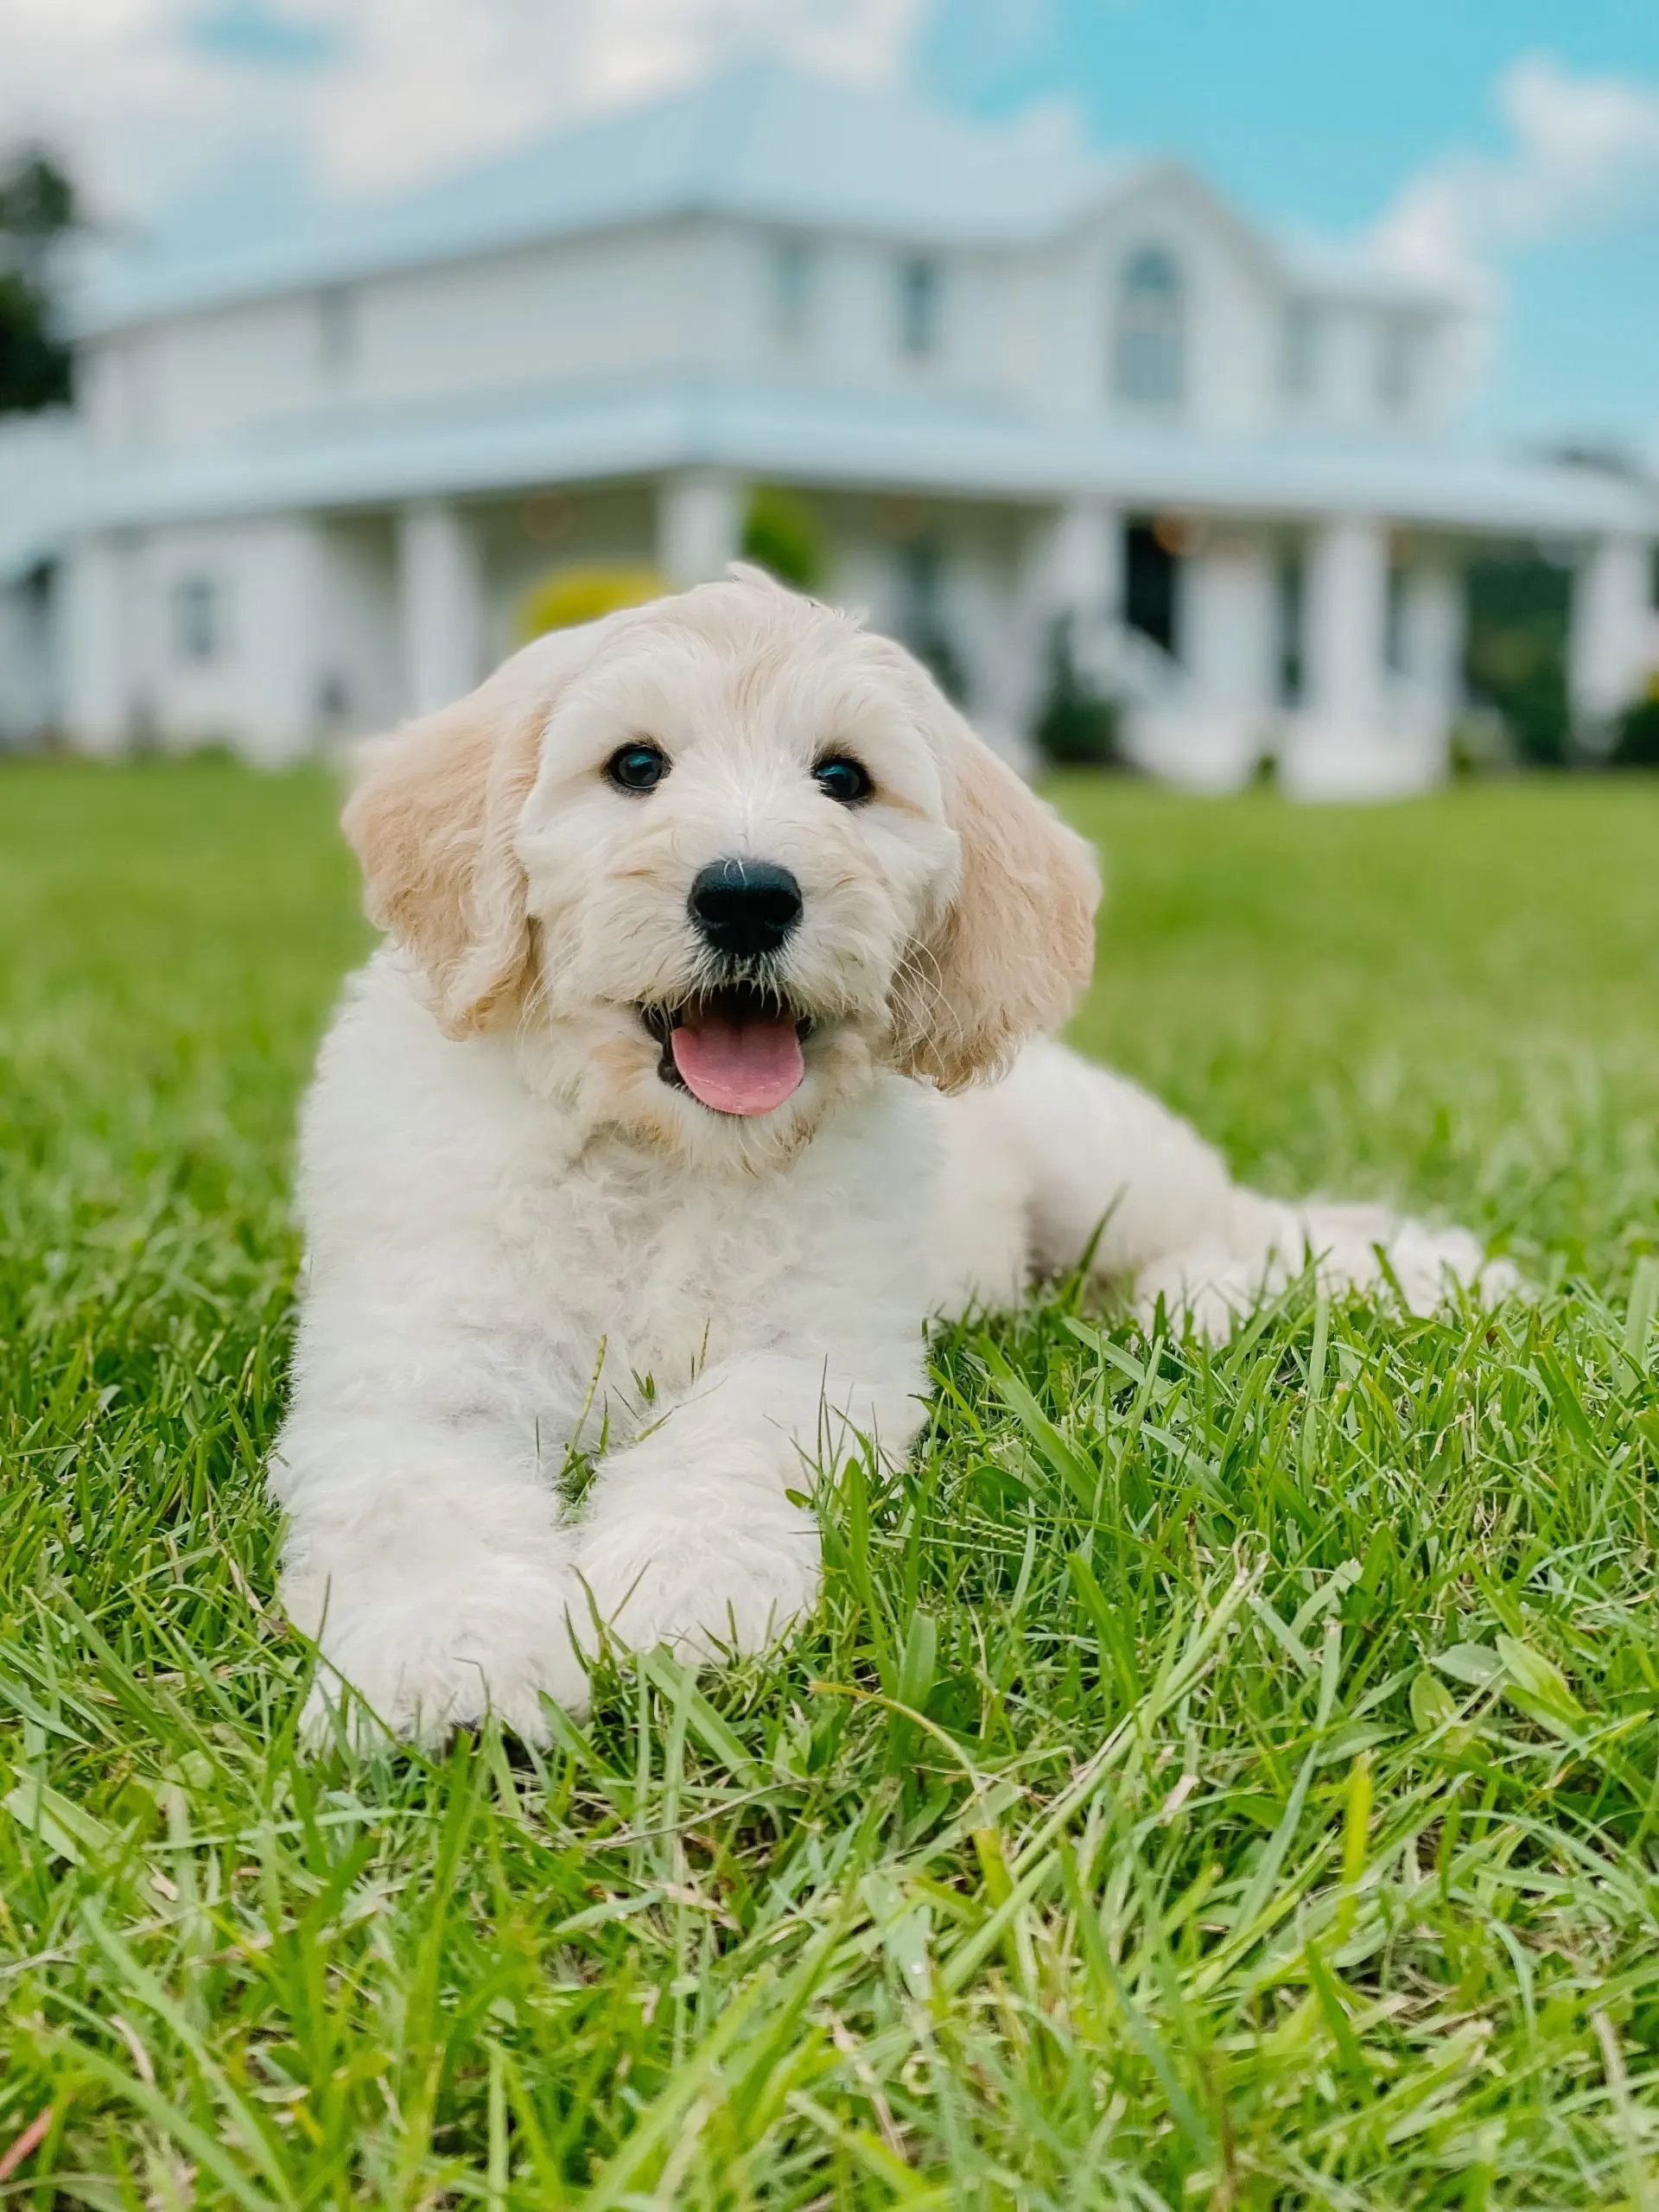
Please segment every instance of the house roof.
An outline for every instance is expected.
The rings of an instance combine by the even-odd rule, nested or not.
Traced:
[[[901,93],[868,90],[756,62],[640,106],[588,118],[485,164],[391,200],[317,210],[232,252],[194,251],[158,239],[149,248],[107,257],[82,277],[73,322],[83,336],[232,301],[346,282],[379,272],[513,248],[542,238],[652,219],[711,213],[943,245],[1007,247],[1052,236],[1147,175],[1174,166],[1089,149],[1066,116],[1049,112],[998,125],[964,121]],[[1329,248],[1317,264],[1299,247],[1282,256],[1264,236],[1258,241],[1292,284],[1399,295],[1404,280],[1388,276],[1361,257]],[[1236,227],[1239,219],[1199,179],[1187,178]],[[1404,283],[1419,304],[1440,304],[1439,296]]]
[[[624,386],[487,396],[462,404],[336,413],[265,433],[201,459],[87,469],[55,518],[60,540],[79,531],[279,511],[347,511],[427,496],[476,497],[706,466],[814,486],[1043,502],[1094,493],[1120,505],[1285,518],[1357,512],[1426,528],[1548,538],[1614,530],[1653,533],[1659,518],[1650,489],[1603,471],[1471,451],[1455,444],[1280,434],[1249,435],[1039,421],[998,404],[921,395],[882,398],[787,385],[679,379]]]

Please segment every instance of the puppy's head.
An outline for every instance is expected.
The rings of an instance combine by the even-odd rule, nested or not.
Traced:
[[[1060,1020],[1090,968],[1097,882],[1089,849],[982,743],[912,657],[838,613],[743,571],[728,580],[537,641],[467,698],[392,739],[349,804],[344,826],[365,871],[370,912],[422,969],[440,1025],[454,1039],[512,1024],[541,1077],[596,1125],[611,1122],[658,1144],[755,1166],[789,1154],[883,1064],[954,1090],[999,1069],[1025,1034]]]

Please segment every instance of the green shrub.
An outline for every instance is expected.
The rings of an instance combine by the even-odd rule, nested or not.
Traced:
[[[1560,766],[1569,751],[1570,711],[1567,671],[1572,581],[1570,569],[1534,553],[1499,553],[1472,560],[1467,572],[1468,630],[1464,672],[1471,704],[1501,715],[1522,761],[1530,765]]]
[[[1628,708],[1617,721],[1617,734],[1610,758],[1611,765],[1622,767],[1659,768],[1659,690],[1650,690],[1649,696]]]
[[[744,558],[761,567],[782,582],[801,591],[817,591],[828,570],[828,550],[821,519],[813,506],[800,495],[782,486],[756,486],[750,499],[741,544]]]
[[[597,562],[563,565],[538,577],[521,595],[515,614],[514,633],[521,644],[550,632],[598,620],[606,614],[663,596],[670,585],[656,569],[644,563]]]
[[[1071,617],[1063,615],[1052,625],[1048,644],[1049,689],[1033,734],[1038,748],[1048,761],[1058,766],[1109,766],[1119,764],[1117,703],[1093,690],[1077,670],[1073,649]]]

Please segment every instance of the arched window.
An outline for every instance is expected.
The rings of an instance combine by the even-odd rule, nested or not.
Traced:
[[[1179,268],[1173,256],[1162,247],[1147,246],[1133,252],[1124,267],[1121,281],[1115,332],[1115,387],[1119,398],[1133,403],[1168,407],[1179,404],[1185,396],[1185,289]]]

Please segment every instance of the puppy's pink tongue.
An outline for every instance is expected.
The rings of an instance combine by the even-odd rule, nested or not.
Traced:
[[[804,1056],[794,1022],[786,1016],[733,1021],[709,1013],[682,1022],[671,1032],[671,1045],[676,1066],[686,1086],[702,1104],[724,1114],[750,1116],[769,1112],[793,1096],[804,1077]]]

